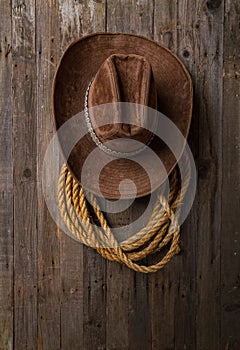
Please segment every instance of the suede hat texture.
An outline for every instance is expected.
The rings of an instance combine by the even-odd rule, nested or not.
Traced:
[[[186,140],[189,130],[192,113],[192,82],[189,73],[178,57],[165,47],[147,38],[131,34],[119,33],[98,33],[85,36],[70,44],[62,56],[55,75],[53,86],[53,112],[55,124],[57,130],[69,119],[85,109],[86,90],[88,93],[88,105],[90,113],[92,107],[118,102],[128,102],[147,106],[164,114],[176,125]],[[164,142],[151,131],[161,127],[158,122],[157,113],[151,119],[144,115],[140,116],[142,123],[142,127],[134,124],[134,119],[125,123],[123,114],[119,117],[121,110],[116,109],[116,119],[114,114],[104,115],[104,120],[109,120],[106,125],[98,127],[99,114],[95,115],[94,110],[89,116],[93,130],[85,135],[76,145],[66,161],[69,169],[76,180],[81,183],[81,174],[83,165],[89,154],[98,146],[104,150],[109,148],[104,145],[110,140],[126,140],[126,143],[120,141],[118,149],[109,149],[110,155],[116,153],[120,154],[105,165],[101,172],[98,185],[89,176],[89,182],[84,186],[97,195],[99,186],[102,194],[105,198],[116,199],[120,198],[119,183],[124,179],[130,179],[136,184],[136,197],[148,195],[165,181],[164,174],[156,173],[150,183],[149,176],[142,166],[137,161],[138,157],[144,158],[144,145],[151,148],[161,160],[166,170],[165,174],[169,174],[176,165],[178,161]],[[125,192],[121,193],[122,198],[133,198],[133,193],[126,188]],[[130,138],[140,141],[143,146],[134,146],[131,150]],[[130,157],[121,157],[121,151],[124,154],[129,152]],[[151,165],[151,160],[148,155],[145,160]],[[59,139],[60,145],[64,140]]]

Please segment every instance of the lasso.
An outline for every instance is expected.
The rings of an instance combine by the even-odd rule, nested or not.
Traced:
[[[180,211],[176,214],[176,210],[181,204],[188,187],[190,179],[190,166],[188,158],[184,157],[184,173],[181,180],[179,170],[176,166],[169,177],[170,187],[170,191],[168,200],[159,192],[150,218],[148,224],[138,232],[123,242],[119,243],[116,239],[104,216],[96,199],[93,194],[89,193],[89,198],[92,205],[93,215],[91,214],[83,188],[72,176],[66,165],[63,165],[60,174],[58,184],[58,200],[61,215],[66,225],[72,234],[83,243],[96,249],[103,257],[112,261],[123,263],[130,268],[136,271],[146,273],[155,272],[164,267],[171,258],[180,251],[180,228],[178,222]],[[152,254],[156,253],[166,246],[170,247],[165,254],[158,262],[148,266],[144,264],[141,264],[141,260]],[[101,225],[97,226],[94,220],[94,215],[97,220]]]

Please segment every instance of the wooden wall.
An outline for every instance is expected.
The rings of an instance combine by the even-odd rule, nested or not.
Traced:
[[[240,350],[240,159],[240,32],[240,0],[20,0],[0,0],[0,74],[1,78],[0,107],[1,126],[0,131],[0,349],[83,350],[171,350]],[[184,61],[192,76],[194,84],[194,111],[189,140],[198,168],[198,191],[192,210],[182,229],[181,254],[174,258],[163,270],[151,275],[138,274],[122,266],[104,260],[94,251],[74,241],[60,232],[50,216],[38,187],[44,153],[54,131],[51,113],[51,84],[56,65],[63,51],[72,40],[85,34],[99,31],[130,32],[144,35],[166,45]],[[113,219],[117,224],[120,219],[117,215]]]

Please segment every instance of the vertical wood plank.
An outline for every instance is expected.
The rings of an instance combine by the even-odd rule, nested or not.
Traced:
[[[178,271],[181,270],[179,263],[180,256],[178,255],[161,270],[156,273],[149,276],[149,293],[151,316],[152,342],[152,349],[156,350],[161,349],[174,349],[175,334],[174,331],[176,313],[175,308],[175,301],[178,296],[177,283]],[[154,20],[154,40],[166,46],[176,53],[177,49],[177,1],[163,1],[155,1]]]
[[[236,350],[240,348],[239,326],[240,312],[240,233],[239,229],[240,197],[240,127],[239,119],[240,103],[240,86],[239,82],[240,74],[240,41],[239,37],[240,9],[240,5],[238,1],[231,1],[225,0],[224,42],[223,90],[223,173],[222,196],[222,224],[221,247],[221,304],[222,308],[221,313],[221,349],[229,349]]]
[[[107,285],[106,306],[106,348],[117,350],[130,348],[131,330],[130,331],[129,320],[130,314],[134,314],[133,302],[131,295],[133,288],[134,272],[123,265],[107,261],[107,266],[106,281]],[[111,209],[108,204],[106,207],[107,218],[111,227],[122,227],[125,233],[127,229],[122,226],[130,223],[131,211],[129,208],[123,215],[119,214],[109,214]]]
[[[21,2],[17,0],[12,0],[12,20],[13,30],[12,35],[13,65],[12,69],[13,99],[13,147],[14,187],[13,191],[14,195],[14,347],[18,349],[37,349],[37,205],[36,170],[36,73],[35,61],[36,59],[35,52],[35,4]]]
[[[11,40],[11,9],[9,1],[1,1],[0,6],[0,80],[1,84],[0,103],[0,118],[1,122],[0,139],[0,229],[0,318],[0,350],[6,349],[9,350],[13,349],[13,175],[12,152],[12,100],[11,95],[12,91],[11,78],[12,56],[11,51],[12,47]]]
[[[75,39],[84,34],[89,34],[95,32],[103,32],[105,29],[105,0],[83,0],[77,1],[63,0],[59,0],[59,14],[61,34],[61,38],[62,48],[72,41],[75,37]]]
[[[53,76],[55,72],[57,62],[60,56],[58,27],[59,29],[58,8],[58,1],[36,1],[36,33],[37,77],[38,81],[37,90],[37,141],[38,147],[37,166],[37,170],[39,182],[38,195],[39,208],[38,213],[38,349],[45,350],[61,349],[61,306],[60,273],[61,268],[60,259],[60,233],[50,215],[44,201],[41,190],[41,177],[42,163],[47,146],[54,132],[51,105],[51,89]]]
[[[105,349],[105,263],[101,257],[94,251],[90,248],[85,247],[73,240],[63,234],[61,237],[61,270],[62,292],[61,323],[61,342],[63,349],[77,349],[81,348],[86,349]],[[59,26],[60,34],[59,45],[62,51],[74,40],[84,34],[105,30],[105,0],[96,1],[88,0],[79,2],[75,2],[68,0],[61,0],[59,3],[59,17],[60,21]]]
[[[149,289],[148,286],[148,275],[134,272],[131,271],[131,275],[133,275],[133,282],[129,295],[130,296],[129,301],[129,331],[129,348],[135,350],[147,350],[152,348],[151,317],[148,294]],[[132,210],[136,212],[138,210],[133,208]]]
[[[186,222],[182,225],[181,232],[181,244],[182,252],[179,257],[177,264],[178,268],[177,275],[177,285],[175,303],[175,349],[196,349],[196,313],[197,303],[196,268],[196,246],[198,231],[198,204],[199,200],[198,195],[198,188],[197,190],[195,201]],[[193,111],[191,126],[188,141],[195,160],[196,168],[198,164],[199,150],[199,117],[198,113],[199,107],[197,85],[198,43],[196,39],[199,35],[197,25],[198,12],[195,13],[195,5],[190,2],[179,2],[177,12],[177,45],[175,51],[184,63],[192,76],[194,88]]]
[[[178,2],[178,53],[180,57],[189,67],[193,77],[195,93],[194,100],[193,128],[192,133],[195,156],[198,158],[198,195],[196,199],[193,213],[191,217],[195,223],[191,229],[198,231],[194,234],[196,241],[196,270],[195,279],[196,283],[197,303],[191,298],[191,308],[185,316],[190,316],[190,322],[196,321],[195,329],[196,339],[196,349],[219,349],[220,345],[220,240],[221,214],[221,178],[222,156],[221,152],[222,144],[222,120],[221,116],[222,102],[222,73],[223,51],[223,17],[224,7],[222,1],[198,1],[194,3],[185,0]],[[184,340],[178,333],[179,350],[187,342],[186,347],[191,345],[185,336],[190,332],[194,336],[193,330],[185,330]],[[190,274],[194,277],[194,270],[189,266]],[[192,317],[192,309],[194,313],[194,302],[196,309],[196,315]],[[194,248],[194,244],[190,242],[190,248]],[[186,326],[189,320],[185,319]],[[199,143],[195,147],[195,142]],[[187,311],[187,304],[185,310]]]
[[[107,31],[112,32],[119,32],[134,33],[145,36],[151,38],[153,37],[153,1],[137,0],[125,0],[120,1],[108,0],[106,12],[107,12]]]
[[[107,262],[107,349],[112,349],[116,350],[125,349],[138,350],[142,349],[146,350],[151,348],[151,324],[148,299],[148,275],[137,273],[123,266],[111,262]],[[107,31],[114,32],[125,32],[134,33],[145,36],[149,38],[153,38],[153,30],[154,10],[153,1],[117,1],[109,0],[107,3]],[[126,225],[132,222],[134,216],[135,218],[145,205],[141,200],[137,200],[123,215],[121,213],[112,215],[108,215],[109,225],[118,226]]]
[[[222,132],[222,60],[223,50],[222,46],[223,36],[223,28],[222,24],[223,6],[212,11],[209,1],[207,10],[210,16],[208,22],[200,22],[199,34],[202,39],[200,46],[200,54],[201,60],[198,66],[198,80],[196,86],[199,102],[199,162],[198,166],[199,176],[198,190],[199,196],[197,245],[196,249],[197,253],[197,279],[198,299],[196,319],[197,319],[196,332],[197,349],[204,349],[209,346],[212,350],[220,348],[220,239],[221,217],[221,183],[222,153],[221,155],[222,142],[221,138]]]
[[[198,192],[197,192],[194,204],[188,217],[181,229],[181,245],[182,251],[177,262],[177,288],[175,294],[175,349],[196,349],[196,312],[197,300],[196,277],[196,245],[198,229]],[[198,54],[198,43],[194,36],[198,34],[195,25],[196,19],[199,13],[195,10],[199,8],[197,3],[185,2],[178,2],[177,11],[176,28],[177,32],[176,34],[177,44],[174,50],[184,63],[190,72],[192,76],[194,88],[194,100],[192,121],[188,141],[192,151],[197,165],[199,153],[199,128],[198,105],[198,94],[196,90],[196,65]]]
[[[172,50],[176,52],[177,48],[177,1],[172,1],[170,2],[166,0],[159,1],[155,1],[154,8],[154,40],[155,40]]]

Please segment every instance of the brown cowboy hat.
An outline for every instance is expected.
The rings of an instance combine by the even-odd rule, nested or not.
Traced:
[[[98,187],[105,198],[116,199],[120,197],[119,184],[123,179],[130,179],[135,183],[136,193],[132,193],[132,187],[126,187],[121,194],[122,198],[140,197],[150,193],[163,183],[178,161],[167,145],[153,132],[162,126],[158,121],[158,113],[148,118],[146,114],[134,117],[141,119],[141,126],[132,119],[131,123],[125,121],[122,112],[115,108],[116,116],[110,113],[108,109],[101,109],[105,113],[94,113],[95,106],[105,105],[109,103],[128,102],[147,106],[151,110],[157,110],[169,118],[177,127],[186,139],[189,131],[192,112],[192,82],[188,72],[179,58],[168,49],[157,43],[144,37],[131,34],[117,33],[98,33],[85,36],[74,42],[66,49],[58,66],[53,85],[53,106],[55,123],[57,131],[67,121],[78,113],[85,111],[84,116],[89,131],[79,141],[72,150],[67,160],[68,168],[77,181],[81,183],[81,175],[85,160],[94,149],[99,148],[105,160],[109,156],[109,160],[103,168],[99,177],[99,184],[92,180],[90,169],[83,186],[94,193],[99,194]],[[153,179],[149,180],[149,176],[145,168],[138,163],[139,156],[153,169],[157,159],[148,155],[147,148],[154,151],[164,165],[166,172],[162,173],[153,172]],[[98,126],[99,119],[104,114],[105,125]],[[135,140],[140,142],[131,147],[127,140]],[[108,146],[108,142],[113,140],[126,142],[116,142],[113,147]],[[64,143],[64,138],[60,138],[60,145]],[[179,155],[183,152],[184,145],[182,145]]]

